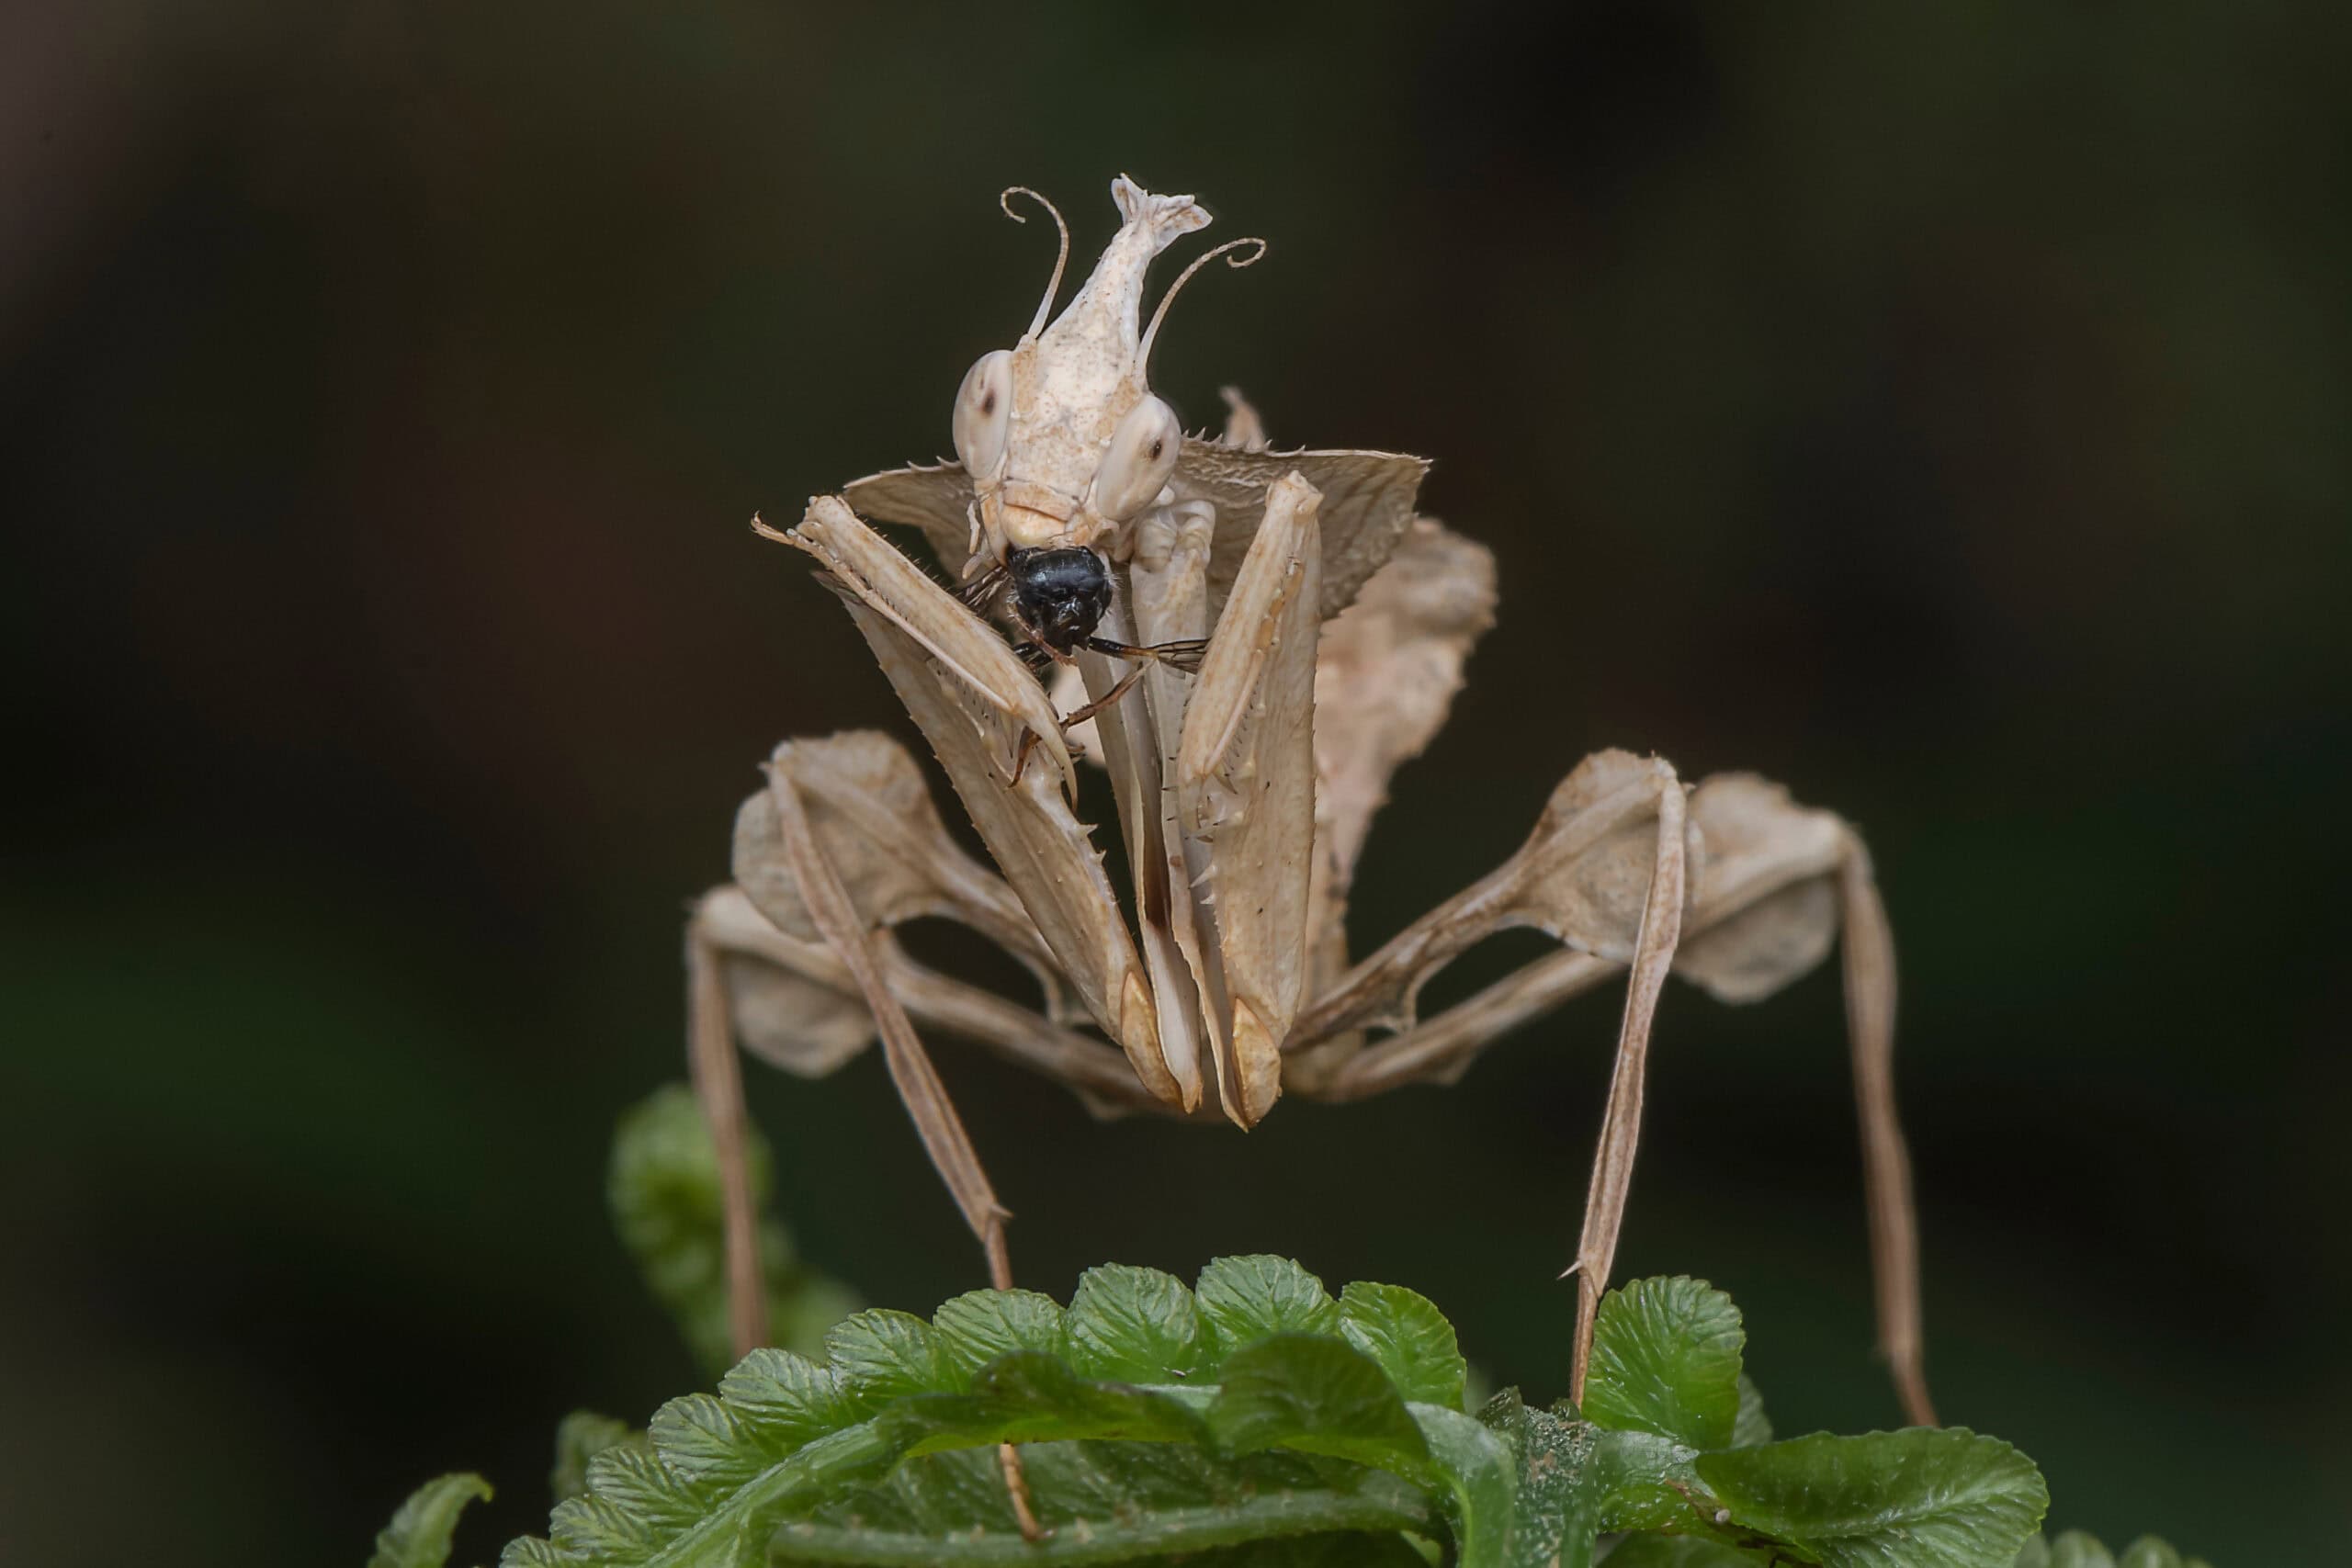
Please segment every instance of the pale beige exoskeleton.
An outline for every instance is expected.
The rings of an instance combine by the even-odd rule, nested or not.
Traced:
[[[1283,1091],[1342,1101],[1413,1082],[1452,1082],[1489,1042],[1562,1000],[1628,974],[1619,1046],[1575,1261],[1579,1306],[1571,1393],[1580,1398],[1594,1312],[1610,1270],[1634,1160],[1651,1020],[1669,972],[1733,1002],[1762,998],[1815,967],[1841,937],[1883,1348],[1909,1419],[1927,1423],[1909,1178],[1892,1092],[1893,949],[1865,851],[1847,825],[1751,775],[1717,775],[1689,788],[1663,760],[1602,751],[1568,773],[1517,855],[1352,964],[1343,928],[1352,870],[1395,768],[1422,751],[1441,725],[1496,598],[1490,553],[1412,511],[1426,462],[1379,451],[1269,451],[1256,415],[1236,394],[1222,439],[1184,438],[1144,378],[1153,324],[1139,333],[1144,275],[1154,254],[1209,220],[1191,197],[1150,196],[1122,178],[1113,188],[1124,222],[1091,276],[1048,327],[1054,287],[1019,344],[976,365],[954,408],[958,461],[876,475],[812,502],[785,540],[816,557],[946,773],[996,866],[981,865],[948,837],[911,756],[883,735],[859,731],[781,745],[737,822],[733,883],[704,897],[690,923],[691,1030],[697,1077],[729,1162],[729,1241],[738,1338],[753,1343],[763,1325],[749,1191],[735,1156],[743,1116],[734,1044],[807,1077],[829,1073],[876,1037],[926,1145],[1005,1286],[1004,1214],[923,1054],[916,1026],[969,1040],[1068,1084],[1100,1115],[1148,1111],[1253,1126]],[[916,526],[962,585],[989,584],[1021,551],[1087,550],[1111,581],[1098,645],[1046,628],[1015,604],[1016,635],[1043,651],[1024,660],[984,617],[986,592],[951,592],[864,519]],[[1035,1010],[922,966],[899,947],[892,928],[920,915],[961,919],[1018,956],[1041,983]],[[1494,931],[1534,925],[1564,949],[1431,1018],[1416,1013],[1427,977]],[[1074,805],[1078,758],[1066,727],[1091,718],[1088,753],[1107,769],[1134,884],[1132,928]],[[1058,689],[1068,719],[1033,673],[1033,662],[1065,665]]]

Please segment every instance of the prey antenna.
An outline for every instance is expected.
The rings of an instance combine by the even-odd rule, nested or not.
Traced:
[[[1059,251],[1050,279],[1026,335],[1033,337],[1042,331],[1048,318],[1064,273],[1070,248],[1070,236],[1065,220],[1051,201],[1029,186],[1013,186],[1000,194],[1000,207],[1014,222],[1024,223],[1028,220],[1015,210],[1012,199],[1015,195],[1025,196],[1043,207],[1055,222],[1059,234]]]
[[[1244,246],[1255,246],[1254,252],[1245,259],[1228,260],[1228,266],[1237,270],[1255,264],[1267,251],[1267,241],[1253,236],[1236,239],[1216,247],[1198,257],[1181,274],[1163,295],[1139,344],[1135,359],[1136,374],[1140,379],[1145,369],[1153,343],[1172,300],[1188,281],[1212,260]]]

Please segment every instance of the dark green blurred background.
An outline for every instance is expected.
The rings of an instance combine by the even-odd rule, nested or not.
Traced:
[[[968,362],[1025,324],[1051,251],[992,204],[1016,180],[1057,196],[1090,252],[1111,230],[1110,176],[1203,195],[1230,234],[1271,237],[1262,266],[1202,277],[1164,335],[1155,379],[1193,424],[1238,380],[1283,440],[1430,453],[1427,507],[1497,549],[1504,604],[1439,751],[1408,769],[1369,852],[1357,938],[1374,941],[1511,850],[1557,776],[1600,744],[1658,750],[1690,773],[1755,766],[1864,826],[1905,959],[1901,1076],[1923,1199],[1931,1365],[1947,1418],[2012,1438],[2045,1466],[2063,1525],[2162,1532],[2225,1563],[2331,1559],[2347,1513],[2346,848],[2352,132],[2336,6],[2003,4],[1924,7],[1565,6],[1532,26],[1504,8],[948,7],[94,2],[11,10],[0,40],[0,483],[7,734],[0,925],[0,1543],[26,1563],[351,1562],[407,1488],[442,1468],[481,1467],[503,1489],[461,1542],[471,1559],[540,1521],[552,1422],[580,1404],[639,1418],[694,1373],[608,1233],[601,1167],[616,1112],[680,1069],[682,902],[724,874],[730,815],[775,739],[851,725],[911,733],[833,602],[745,519],[947,444],[947,400]],[[1105,1258],[1192,1270],[1212,1253],[1267,1249],[1437,1297],[1495,1379],[1564,1387],[1572,1243],[1617,1004],[1596,997],[1500,1047],[1460,1087],[1336,1111],[1289,1103],[1255,1134],[1089,1121],[1063,1091],[945,1046],[941,1064],[1012,1206],[1020,1273],[1057,1295]],[[1670,995],[1622,1271],[1703,1274],[1747,1307],[1755,1371],[1784,1431],[1891,1422],[1871,1336],[1841,1020],[1829,973],[1756,1010]],[[874,1059],[820,1085],[753,1077],[803,1249],[880,1302],[923,1309],[980,1274]]]

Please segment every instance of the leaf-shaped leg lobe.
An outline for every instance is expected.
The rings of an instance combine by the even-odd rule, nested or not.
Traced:
[[[854,730],[779,745],[769,765],[790,771],[815,831],[868,928],[893,927],[923,915],[948,918],[970,927],[1020,960],[1039,979],[1051,1017],[1066,1017],[1065,988],[1054,957],[1012,886],[969,855],[948,835],[916,761],[900,744],[878,732]],[[732,863],[736,882],[775,928],[807,943],[819,940],[781,844],[772,792],[763,789],[745,799],[736,819]]]
[[[1358,1024],[1411,1029],[1419,989],[1430,976],[1498,930],[1534,925],[1569,946],[1624,964],[1636,950],[1656,857],[1654,823],[1664,791],[1676,785],[1672,768],[1663,761],[1610,750],[1587,758],[1555,789],[1528,841],[1502,865],[1408,926],[1324,992],[1299,1020],[1289,1047],[1297,1051]],[[1703,865],[1703,840],[1687,831],[1686,863]]]
[[[728,1026],[743,1048],[798,1077],[817,1078],[833,1071],[875,1040],[875,1024],[847,969],[824,943],[800,941],[776,929],[739,886],[714,888],[698,901],[693,918],[693,940],[711,944],[719,957]],[[886,931],[871,937],[886,985],[921,1028],[974,1042],[1000,1056],[1070,1088],[1099,1115],[1169,1109],[1143,1089],[1119,1052],[1093,1036],[1080,1034],[991,991],[938,973],[911,960]]]
[[[1424,750],[1442,725],[1474,642],[1492,623],[1496,594],[1494,558],[1487,548],[1426,518],[1414,519],[1395,556],[1366,582],[1355,602],[1322,627],[1316,673],[1315,726],[1317,847],[1310,896],[1311,990],[1319,995],[1349,968],[1346,913],[1352,875],[1365,839],[1397,768]],[[1363,1044],[1361,1030],[1348,1030],[1285,1055],[1284,1082],[1309,1094]]]

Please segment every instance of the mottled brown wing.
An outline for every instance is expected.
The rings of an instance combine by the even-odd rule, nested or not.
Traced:
[[[843,493],[851,507],[862,517],[876,522],[922,528],[941,563],[953,577],[959,577],[969,552],[970,526],[968,509],[976,495],[969,474],[957,463],[944,461],[935,465],[908,467],[867,476],[848,485]]]
[[[1321,615],[1327,619],[1351,603],[1362,585],[1393,554],[1409,525],[1428,459],[1405,455],[1358,450],[1244,451],[1216,442],[1188,438],[1171,485],[1178,500],[1206,500],[1218,513],[1208,577],[1212,613],[1223,604],[1263,516],[1267,487],[1288,473],[1299,472],[1321,495],[1322,567]],[[950,576],[959,576],[968,553],[973,482],[960,465],[944,462],[884,471],[852,482],[843,494],[860,516],[875,522],[920,527]]]
[[[1216,507],[1216,531],[1208,571],[1212,610],[1221,606],[1238,574],[1264,513],[1267,488],[1288,473],[1297,472],[1320,493],[1321,572],[1320,614],[1326,620],[1351,604],[1363,583],[1394,553],[1411,521],[1419,485],[1430,466],[1427,459],[1400,454],[1351,450],[1243,451],[1215,442],[1188,438],[1172,485],[1179,500],[1205,500]]]

